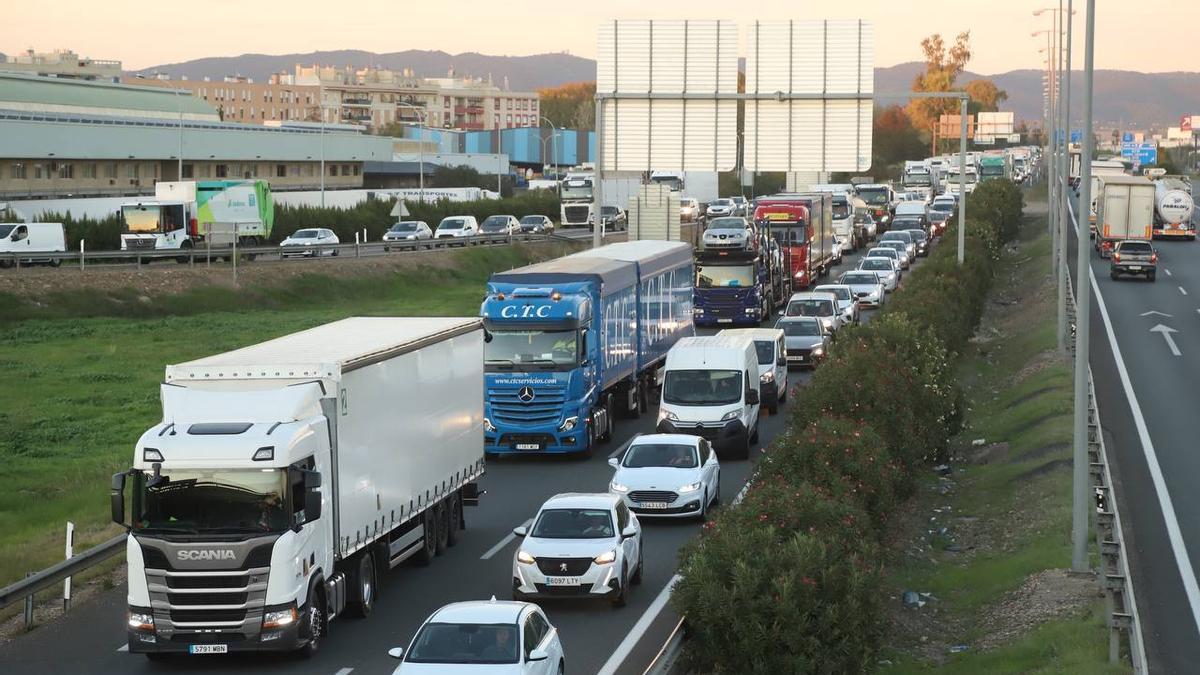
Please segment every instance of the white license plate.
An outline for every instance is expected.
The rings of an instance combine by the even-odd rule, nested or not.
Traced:
[[[642,502],[638,504],[641,508],[652,509],[665,509],[669,507],[669,504],[666,502]]]
[[[546,577],[546,585],[551,586],[579,586],[579,581],[578,577]]]
[[[730,318],[720,318],[719,320],[718,318],[718,323],[732,323],[732,319]]]
[[[228,652],[228,646],[225,644],[207,644],[205,645],[189,645],[189,653],[194,655],[201,654],[223,654]]]
[[[541,445],[534,443],[519,443],[515,445],[517,450],[541,450]]]
[[[1143,268],[1142,267],[1138,265],[1132,265],[1128,268],[1133,271],[1139,271]]]

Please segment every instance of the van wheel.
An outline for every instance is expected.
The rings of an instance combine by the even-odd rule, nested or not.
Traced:
[[[56,268],[61,265],[61,259],[57,258],[51,258],[48,264],[52,267]]]
[[[463,518],[462,503],[460,495],[456,493],[449,498],[448,503],[449,520],[446,532],[447,545],[453,547],[458,543],[459,533],[463,526]]]
[[[749,437],[749,444],[757,444],[759,441],[759,427],[756,422],[756,425],[751,433]]]
[[[359,558],[354,581],[356,586],[357,599],[353,606],[353,614],[362,618],[368,617],[373,608],[377,593],[377,574],[374,556],[369,549]]]
[[[422,515],[422,521],[424,533],[423,538],[422,547],[413,558],[419,566],[426,566],[430,565],[436,555],[437,521],[433,509],[427,509]]]

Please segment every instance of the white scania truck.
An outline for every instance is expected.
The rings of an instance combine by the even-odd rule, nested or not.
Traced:
[[[331,619],[345,612],[366,617],[378,598],[380,581],[388,569],[410,558],[423,565],[456,541],[465,525],[463,505],[478,502],[476,480],[483,474],[483,332],[480,318],[350,318],[219,355],[167,367],[161,390],[163,419],[138,439],[132,469],[112,476],[112,519],[128,527],[128,649],[155,658],[171,653],[208,654],[242,651],[317,651]]]

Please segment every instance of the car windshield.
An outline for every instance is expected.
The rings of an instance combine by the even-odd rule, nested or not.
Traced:
[[[156,478],[144,473],[136,473],[133,506],[134,514],[133,531],[150,534],[267,533],[285,531],[295,523],[287,487],[287,475],[284,470],[232,469],[172,469]]]
[[[754,341],[759,365],[770,365],[774,363],[775,359],[775,342],[772,340],[758,340]]]
[[[798,337],[803,336],[819,336],[822,334],[819,322],[815,321],[781,321],[777,323],[776,327],[782,329],[786,336]]]
[[[744,219],[735,217],[720,217],[712,220],[708,223],[707,230],[734,229],[744,229],[748,226]]]
[[[631,446],[625,455],[622,466],[629,468],[667,467],[674,468],[695,468],[699,465],[695,447],[691,445],[658,443],[644,443]]]
[[[953,204],[949,202],[938,202],[934,201],[930,206],[930,210],[947,213],[953,212]]]
[[[297,239],[320,238],[319,230],[313,229],[302,229],[293,233],[290,238]]]
[[[908,217],[909,218],[898,218],[892,223],[893,227],[909,229],[916,229],[920,224],[920,219]]]
[[[539,225],[543,223],[543,216],[538,216],[526,216],[522,218],[520,222],[523,224],[528,224]]]
[[[916,229],[908,230],[914,241],[919,242],[925,241],[927,238],[927,234],[922,230]]]
[[[908,243],[912,237],[905,232],[899,231],[891,231],[884,234],[880,240],[882,245],[890,242],[897,241],[904,243]]]
[[[724,207],[732,205],[733,202],[730,199],[720,198],[713,201],[711,205],[717,206]]]
[[[744,382],[742,372],[737,370],[676,370],[667,370],[662,391],[662,400],[671,404],[690,406],[704,406],[727,405],[741,401]]]
[[[512,370],[517,367],[532,365],[540,369],[555,370],[566,367],[573,368],[577,362],[578,354],[578,332],[572,329],[551,331],[547,330],[491,330],[485,343],[485,366],[490,370]]]
[[[860,263],[861,269],[876,271],[893,271],[893,267],[890,259],[885,257],[868,257],[863,259]]]
[[[833,303],[827,300],[817,299],[802,299],[789,302],[786,309],[785,316],[826,317],[833,316],[834,312]]]
[[[518,627],[514,624],[471,624],[427,623],[421,630],[414,640],[405,660],[411,663],[458,664],[518,664]]]
[[[538,516],[537,520],[530,532],[530,536],[537,538],[564,539],[588,539],[611,538],[615,535],[610,512],[605,509],[563,508],[544,509]]]
[[[872,249],[868,252],[866,258],[878,257],[892,259],[897,259],[898,253],[895,249],[884,247],[882,246],[889,242],[881,242],[881,247]]]
[[[1122,253],[1139,254],[1149,254],[1152,252],[1152,248],[1150,244],[1145,242],[1127,241],[1119,244],[1118,251]]]
[[[696,265],[696,287],[701,288],[747,288],[753,286],[755,269],[753,264],[745,264],[741,265]]]
[[[439,226],[438,230],[461,229],[464,225],[465,221],[462,219],[444,219]]]
[[[840,300],[843,300],[847,301],[852,299],[851,292],[848,288],[840,286],[822,286],[815,289],[816,291],[827,292],[832,294]]]
[[[413,222],[400,222],[393,226],[390,231],[396,233],[404,233],[415,232],[417,229],[417,223]]]
[[[878,277],[873,274],[845,274],[841,279],[842,283],[850,285],[874,285],[878,284]]]
[[[506,227],[509,223],[508,216],[490,216],[481,223],[481,228],[492,229],[500,229]]]

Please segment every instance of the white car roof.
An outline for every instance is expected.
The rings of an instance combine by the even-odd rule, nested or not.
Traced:
[[[837,300],[836,296],[828,292],[814,291],[796,293],[789,297],[788,303],[798,300],[812,299],[831,300],[836,301]]]
[[[637,437],[630,443],[629,447],[648,444],[663,443],[677,444],[693,446],[698,445],[699,437],[687,434],[645,434]]]
[[[585,508],[608,509],[614,506],[619,497],[609,493],[560,493],[550,498],[542,505],[541,509],[552,508]]]
[[[521,614],[531,604],[524,602],[489,600],[487,601],[466,601],[449,604],[439,609],[430,617],[429,622],[434,623],[467,623],[490,624],[516,624]]]
[[[823,284],[818,286],[814,288],[814,292],[821,292],[827,289],[831,289],[835,288],[842,289],[848,288],[848,285],[839,283],[834,284]]]
[[[723,335],[727,336],[742,337],[746,337],[756,340],[770,340],[780,337],[780,331],[772,328],[739,328],[737,329],[724,329],[718,332],[719,336]]]

